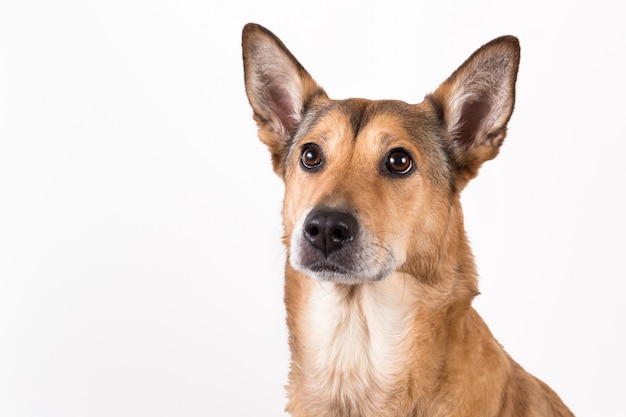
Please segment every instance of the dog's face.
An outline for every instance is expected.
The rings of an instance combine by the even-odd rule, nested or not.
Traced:
[[[275,170],[285,181],[285,196],[283,212],[286,245],[291,266],[314,279],[350,284],[381,280],[402,267],[410,256],[413,264],[436,257],[443,248],[446,230],[457,205],[459,192],[474,175],[484,161],[495,157],[506,133],[506,124],[512,112],[515,80],[519,56],[517,41],[513,37],[501,38],[481,48],[436,91],[419,104],[413,105],[398,101],[331,100],[277,38],[264,28],[248,24],[244,30],[243,43],[247,93],[258,125],[260,138],[270,149]]]
[[[308,112],[294,137],[284,163],[286,191],[283,215],[292,266],[315,279],[351,283],[383,279],[405,261],[407,251],[415,236],[428,237],[430,228],[441,222],[431,216],[440,211],[431,209],[433,205],[448,205],[451,194],[452,180],[445,152],[432,137],[438,128],[436,120],[423,108],[400,102],[384,101],[346,100],[325,102]]]

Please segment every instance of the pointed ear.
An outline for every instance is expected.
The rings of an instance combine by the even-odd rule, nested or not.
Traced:
[[[315,100],[328,98],[325,93],[277,37],[264,27],[254,24],[248,24],[243,28],[242,41],[244,69],[246,93],[254,112],[254,118],[259,128],[259,139],[267,145],[271,153],[274,170],[282,177],[284,163],[292,136],[298,128],[309,105]]]
[[[444,82],[434,93],[427,97],[439,112],[443,119],[453,159],[457,169],[458,179],[464,184],[476,175],[482,163],[495,157],[506,135],[506,128],[514,107],[515,87],[520,56],[519,40],[512,36],[505,36],[496,39],[481,47]]]

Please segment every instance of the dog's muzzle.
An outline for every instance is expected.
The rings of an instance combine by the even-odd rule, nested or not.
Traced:
[[[322,281],[331,281],[347,284],[355,284],[383,279],[388,274],[395,264],[395,260],[393,254],[382,246],[373,242],[366,230],[362,228],[356,216],[349,212],[324,207],[311,210],[300,225],[294,231],[292,238],[292,250],[290,262],[293,267],[315,279]]]

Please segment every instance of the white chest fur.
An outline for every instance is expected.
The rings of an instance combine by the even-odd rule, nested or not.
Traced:
[[[349,289],[330,283],[317,283],[308,301],[307,334],[307,355],[306,372],[315,401],[320,403],[331,402],[338,407],[359,407],[365,415],[375,412],[375,404],[380,404],[384,396],[388,395],[402,368],[402,362],[406,357],[409,341],[407,335],[415,309],[414,297],[407,293],[402,276],[392,276],[381,282],[366,284]]]

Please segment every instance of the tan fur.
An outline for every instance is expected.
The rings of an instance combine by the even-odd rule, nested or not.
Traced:
[[[264,28],[251,24],[244,27],[243,42],[246,88],[259,129],[259,136],[271,151],[274,169],[285,182],[283,217],[287,255],[285,294],[292,360],[287,410],[295,417],[569,416],[573,415],[550,388],[526,372],[506,354],[470,304],[477,291],[476,271],[464,228],[459,193],[484,162],[496,156],[506,134],[506,126],[513,109],[515,81],[519,59],[519,47],[514,37],[501,37],[480,49],[433,93],[417,106],[397,101],[331,100],[278,39]],[[350,272],[314,271],[310,259],[312,250],[303,230],[311,213],[319,209],[351,213],[358,223],[358,232],[347,242],[344,257],[336,265],[351,267]],[[385,171],[385,157],[394,149],[402,149],[411,155],[415,169],[402,177]],[[300,161],[304,148],[313,142],[322,151],[323,165],[314,169],[304,168]]]

